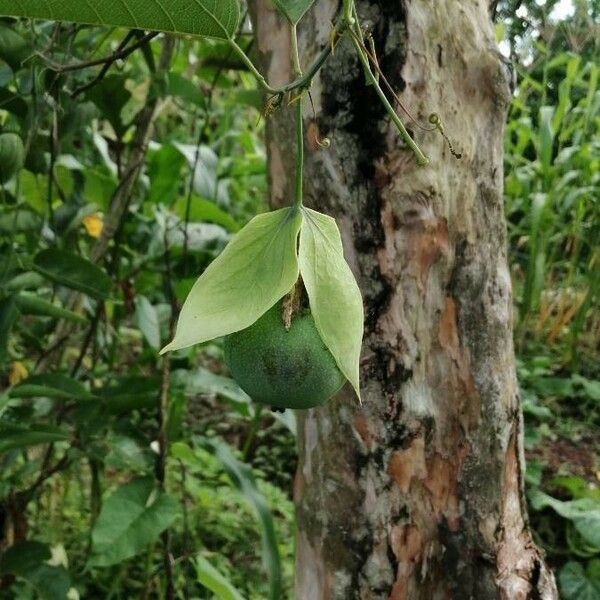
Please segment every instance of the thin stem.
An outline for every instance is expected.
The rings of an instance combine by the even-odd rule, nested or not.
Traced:
[[[296,135],[295,186],[295,206],[302,206],[303,200],[303,176],[304,154],[304,137],[303,124],[302,101],[302,90],[299,95],[295,100],[296,106]],[[297,27],[295,23],[291,29],[291,52],[293,65],[295,74],[298,78],[302,78],[302,70],[299,57],[297,33]]]
[[[260,72],[246,53],[237,43],[233,38],[229,38],[228,42],[244,64],[255,78],[264,91],[274,96],[281,96],[298,89],[303,90],[310,87],[312,80],[332,53],[332,45],[328,44],[320,53],[311,65],[307,68],[305,73],[292,81],[282,86],[276,87],[271,86]],[[351,13],[353,7],[353,1],[349,1],[349,9]],[[338,10],[337,16],[334,20],[337,24],[340,14]],[[338,29],[338,25],[334,25],[334,29]]]
[[[353,15],[354,9],[354,0],[343,0],[343,21],[346,27],[352,28],[355,23],[355,19]]]
[[[351,28],[350,35],[358,56],[364,68],[365,73],[370,83],[373,87],[405,142],[414,153],[418,164],[422,166],[428,164],[429,160],[423,153],[406,129],[402,121],[382,90],[376,77],[372,72],[369,59],[365,53],[360,42],[358,35]]]
[[[231,37],[227,39],[229,44],[249,70],[263,89],[267,92],[273,94],[281,93],[279,89],[271,87],[252,61],[245,52],[234,39]]]

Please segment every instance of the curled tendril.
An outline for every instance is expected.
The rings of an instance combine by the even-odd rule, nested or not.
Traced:
[[[443,127],[442,121],[437,113],[431,113],[428,119],[429,123],[433,125],[440,133],[446,142],[451,153],[456,159],[462,158],[462,153],[456,152],[454,148],[452,143],[446,134]]]
[[[318,135],[316,138],[316,142],[318,146],[324,149],[329,149],[331,146],[331,142],[330,138],[326,137],[321,138],[320,139]]]

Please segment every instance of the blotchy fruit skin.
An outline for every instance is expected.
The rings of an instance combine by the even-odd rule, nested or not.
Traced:
[[[234,378],[243,390],[255,401],[277,408],[304,409],[321,405],[333,396],[344,384],[345,379],[318,333],[312,316],[308,310],[299,312],[294,316],[289,332],[284,328],[281,303],[277,304],[249,327],[225,338],[225,359]]]
[[[25,151],[23,143],[20,137],[14,133],[4,133],[0,135],[0,184],[4,184],[9,180],[23,167],[25,158]]]

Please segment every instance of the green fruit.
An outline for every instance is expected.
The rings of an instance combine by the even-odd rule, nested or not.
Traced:
[[[0,184],[4,184],[9,180],[23,167],[25,158],[25,151],[23,143],[20,137],[14,133],[4,133],[0,135]]]
[[[250,327],[230,335],[225,339],[225,359],[234,378],[245,392],[256,401],[277,408],[303,409],[321,405],[333,396],[345,382],[345,378],[339,370],[333,357],[320,337],[310,311],[305,310],[295,315],[288,332],[283,324],[281,303],[277,303]]]

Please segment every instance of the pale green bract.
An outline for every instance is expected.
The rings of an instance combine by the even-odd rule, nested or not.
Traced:
[[[240,9],[238,0],[62,0],[0,0],[0,16],[14,16],[108,26],[121,26],[131,28],[227,39],[234,35],[240,19]]]
[[[260,215],[252,219],[230,242],[222,253],[211,263],[192,288],[182,308],[174,339],[162,352],[180,349],[238,331],[250,326],[289,291],[297,280],[299,271],[296,250],[298,234],[302,221],[302,212],[297,208],[291,207]]]
[[[315,0],[273,0],[276,7],[284,14],[291,24],[297,24],[312,5]]]
[[[364,323],[364,314],[361,294],[355,279],[344,257],[341,238],[335,219],[310,209],[303,208],[304,219],[300,235],[299,254],[300,273],[309,297],[311,311],[319,334],[332,354],[340,370],[351,383],[360,399],[359,378],[359,362]]]

